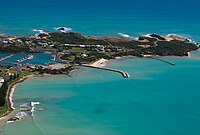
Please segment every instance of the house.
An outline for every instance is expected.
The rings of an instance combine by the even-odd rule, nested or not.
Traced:
[[[0,79],[0,89],[2,85],[4,82],[4,80],[1,76]]]
[[[81,54],[81,57],[84,58],[88,56],[87,54]]]

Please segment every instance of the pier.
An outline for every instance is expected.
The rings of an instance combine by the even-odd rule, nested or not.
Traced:
[[[35,57],[33,55],[29,55],[25,57],[16,61],[18,63],[22,62],[33,59]]]
[[[129,78],[130,76],[128,73],[120,70],[109,68],[102,67],[98,67],[86,65],[81,65],[79,66],[85,67],[98,69],[110,71],[114,72],[119,73],[125,78]]]
[[[149,57],[149,58],[157,60],[171,65],[174,66],[175,66],[175,63],[170,62],[166,60],[162,60],[162,59],[154,57]]]
[[[5,61],[5,60],[10,58],[14,56],[14,54],[10,54],[12,55],[6,56],[0,59],[0,62]]]

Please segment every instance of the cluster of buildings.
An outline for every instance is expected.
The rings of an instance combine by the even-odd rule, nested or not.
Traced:
[[[54,43],[51,41],[47,39],[43,39],[37,36],[29,36],[31,37],[23,38],[23,40],[24,44],[28,46],[40,46],[44,47],[49,46],[54,46]]]
[[[71,44],[62,44],[58,46],[64,46],[69,48],[73,48],[73,47],[85,49],[91,51],[106,52],[117,52],[122,51],[122,48],[118,46],[116,46],[108,45],[110,46],[106,45],[85,45]]]
[[[0,45],[13,45],[17,42],[21,42],[17,40],[16,41],[16,37],[8,37],[0,36]]]
[[[51,41],[45,38],[42,38],[38,36],[32,36],[19,38],[15,37],[12,37],[0,36],[0,46],[15,45],[25,45],[31,47],[37,46],[40,47],[54,46],[54,43]]]

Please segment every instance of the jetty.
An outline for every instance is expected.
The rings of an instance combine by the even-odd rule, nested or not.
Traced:
[[[25,57],[16,61],[17,63],[22,62],[33,59],[35,57],[33,55],[29,55]]]
[[[0,58],[0,62],[2,61],[6,61],[5,60],[10,58],[14,56],[14,54],[11,54],[11,55],[3,57],[4,58]]]
[[[168,60],[164,60],[156,57],[149,57],[149,58],[157,60],[171,65],[174,66],[175,66],[175,63],[167,61]]]
[[[120,74],[125,78],[129,78],[130,76],[128,73],[120,70],[109,68],[102,67],[98,67],[86,65],[78,65],[84,67],[85,67],[98,69],[110,71],[115,72]]]

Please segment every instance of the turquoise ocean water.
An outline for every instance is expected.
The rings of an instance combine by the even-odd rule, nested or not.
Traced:
[[[4,135],[11,135],[16,134],[25,135],[82,135],[170,135],[199,135],[200,131],[200,90],[199,82],[200,74],[200,63],[198,59],[184,58],[162,58],[176,63],[176,67],[151,59],[131,58],[124,60],[113,60],[106,66],[121,69],[130,73],[131,78],[123,79],[120,75],[110,72],[91,69],[81,69],[73,73],[73,77],[60,76],[54,77],[47,77],[31,78],[22,83],[17,86],[14,101],[16,110],[14,111],[17,113],[20,105],[33,101],[41,103],[36,108],[33,117],[27,116],[23,121],[6,124],[4,128]],[[43,110],[38,109],[43,108]]]
[[[162,58],[176,63],[175,67],[155,60],[136,58],[117,60],[110,61],[107,66],[127,71],[131,77],[127,79],[122,78],[120,75],[108,72],[91,69],[81,69],[72,73],[72,77],[61,76],[53,77],[30,78],[17,86],[14,96],[14,100],[15,114],[18,113],[20,105],[33,101],[41,103],[36,106],[33,117],[28,116],[23,120],[19,122],[6,124],[0,128],[5,135],[13,135],[15,134],[24,135],[120,135],[199,135],[200,133],[200,75],[200,52],[196,51],[192,54],[192,58],[180,57],[169,58],[169,57]],[[46,31],[53,31],[54,27],[64,26],[71,27],[73,31],[81,32],[85,35],[106,35],[117,36],[119,32],[127,34],[134,38],[140,35],[151,33],[168,34],[173,33],[185,36],[196,41],[200,41],[200,15],[199,8],[200,2],[197,0],[165,0],[161,1],[157,0],[100,0],[72,0],[45,0],[41,1],[37,0],[32,1],[22,0],[0,0],[0,33],[22,36],[36,34],[31,30],[36,29],[42,29]],[[39,56],[33,63],[38,63],[43,62],[43,56]],[[49,61],[49,56],[45,55],[45,60]],[[26,54],[18,54],[19,58]]]

